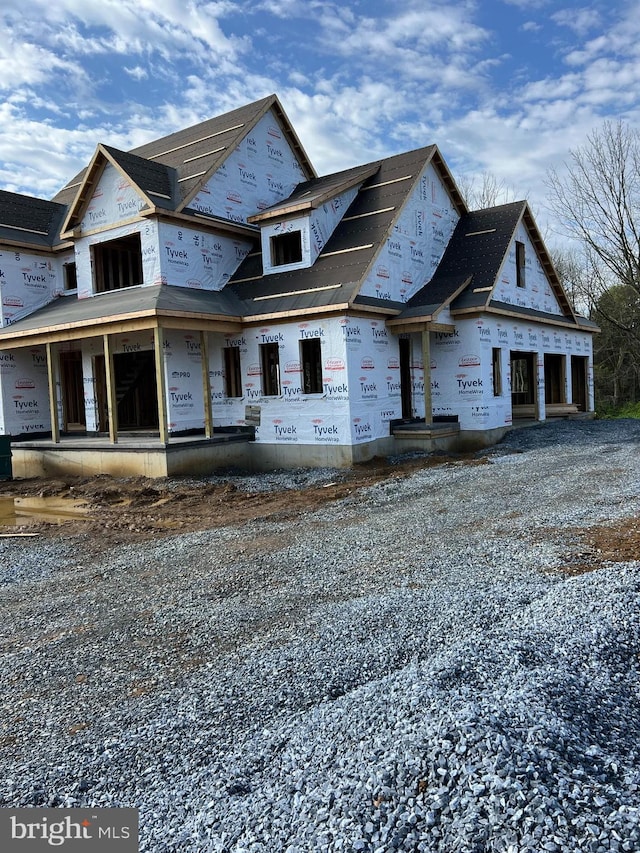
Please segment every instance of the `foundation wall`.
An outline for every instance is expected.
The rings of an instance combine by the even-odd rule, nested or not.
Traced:
[[[248,463],[251,454],[246,443],[210,444],[203,443],[199,446],[168,448],[143,448],[136,450],[129,448],[82,448],[54,449],[27,447],[18,443],[12,446],[12,471],[14,479],[44,478],[70,476],[84,477],[106,474],[116,477],[142,476],[152,478],[187,475],[204,475],[217,469],[232,466],[243,468],[251,467]]]

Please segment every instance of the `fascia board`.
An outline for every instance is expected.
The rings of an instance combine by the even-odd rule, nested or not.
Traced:
[[[98,145],[94,153],[75,194],[73,202],[69,206],[68,212],[61,228],[61,238],[71,238],[75,236],[73,233],[74,227],[73,223],[80,221],[88,204],[89,199],[84,195],[86,187],[94,184],[96,177],[101,175],[105,165],[104,160],[106,153],[100,144]],[[99,160],[103,161],[99,164]]]

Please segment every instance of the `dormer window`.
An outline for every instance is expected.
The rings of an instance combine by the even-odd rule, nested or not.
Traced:
[[[280,266],[302,262],[302,238],[301,231],[292,231],[281,234],[270,236],[271,260],[271,266]]]
[[[95,285],[95,291],[99,293],[122,289],[142,284],[143,280],[142,255],[140,234],[136,234],[94,245],[93,250]]]

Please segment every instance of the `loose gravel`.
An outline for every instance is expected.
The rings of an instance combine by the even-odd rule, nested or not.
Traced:
[[[637,516],[640,508],[640,423],[632,421],[570,421],[518,430],[470,464],[455,459],[358,491],[294,522],[261,521],[126,546],[95,556],[84,539],[1,539],[2,694],[0,806],[138,807],[141,852],[277,853],[422,851],[592,853],[640,850],[640,562],[608,563],[576,576],[564,571],[585,558],[580,529]],[[236,477],[245,489],[310,483],[307,473],[280,473],[266,477]],[[337,472],[314,472],[318,489]]]

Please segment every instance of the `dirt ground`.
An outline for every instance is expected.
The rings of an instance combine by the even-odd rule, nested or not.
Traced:
[[[220,527],[258,519],[295,518],[330,502],[351,496],[362,488],[386,480],[406,477],[416,470],[437,465],[471,465],[486,464],[488,459],[462,455],[454,458],[433,456],[412,458],[395,465],[378,459],[342,472],[336,482],[293,489],[253,493],[240,490],[231,482],[134,478],[120,479],[105,475],[82,479],[71,478],[0,481],[0,499],[55,499],[57,503],[80,503],[83,513],[65,520],[48,521],[26,517],[10,524],[0,524],[0,537],[25,536],[59,537],[88,533],[96,551],[105,550],[115,545],[184,532]],[[580,557],[566,567],[567,574],[576,574],[594,569],[605,562],[622,562],[640,559],[640,520],[633,516],[616,524],[570,531],[583,547]]]
[[[159,537],[173,533],[215,528],[257,519],[292,518],[330,502],[352,495],[355,491],[383,480],[405,477],[419,468],[445,464],[482,464],[487,461],[460,456],[454,459],[435,457],[415,457],[394,465],[379,459],[341,472],[335,482],[309,487],[252,493],[237,488],[233,482],[211,482],[206,479],[165,480],[140,477],[118,479],[105,474],[89,478],[26,479],[0,482],[0,498],[28,499],[37,498],[55,499],[55,504],[80,502],[86,509],[82,515],[59,522],[25,518],[9,526],[0,526],[0,534],[35,534],[54,537],[88,533],[98,535],[103,548],[113,544]]]

